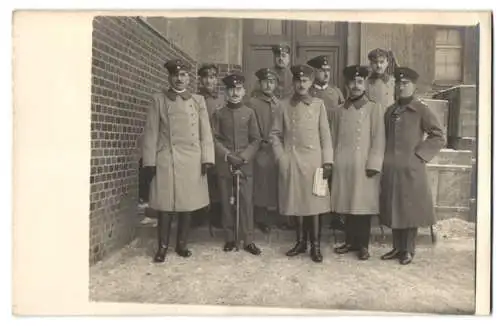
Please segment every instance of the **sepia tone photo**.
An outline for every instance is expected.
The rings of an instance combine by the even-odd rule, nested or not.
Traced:
[[[99,16],[93,20],[92,49],[92,139],[90,229],[90,299],[95,301],[363,310],[417,313],[474,314],[475,304],[476,141],[480,26],[459,26],[267,19],[136,17]]]
[[[484,229],[489,222],[490,214],[479,206],[481,192],[478,166],[487,159],[480,119],[488,109],[479,90],[484,76],[480,43],[486,27],[478,23],[451,23],[437,20],[424,23],[342,19],[337,16],[251,16],[111,15],[91,17],[87,68],[89,112],[86,139],[88,143],[88,229],[78,229],[85,233],[87,259],[86,302],[92,305],[145,305],[170,305],[214,308],[226,315],[233,309],[276,308],[303,311],[469,315],[477,314],[479,287],[479,254],[489,245]],[[67,255],[68,265],[77,258]]]

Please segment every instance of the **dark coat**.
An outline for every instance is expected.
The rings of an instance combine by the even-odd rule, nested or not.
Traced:
[[[223,107],[225,105],[225,101],[224,96],[222,96],[216,93],[212,93],[207,90],[203,88],[201,88],[199,92],[199,95],[203,96],[205,100],[209,117],[212,118],[213,114],[219,109]]]
[[[278,85],[275,91],[276,96],[281,99],[285,98],[294,94],[293,85],[293,75],[289,67],[285,68],[282,68],[275,66],[272,69],[279,75]]]
[[[327,85],[326,87],[322,87],[316,84],[314,84],[310,89],[310,94],[314,97],[321,98],[324,102],[327,113],[328,120],[331,127],[332,116],[334,111],[345,102],[344,96],[341,91],[338,87],[334,87]]]
[[[224,97],[216,93],[212,93],[207,90],[203,88],[200,88],[199,95],[203,96],[205,100],[209,117],[212,122],[214,113],[225,105]],[[215,168],[211,168],[208,173],[208,181],[210,202],[215,203],[220,201],[220,192],[218,184],[218,178],[217,173]]]
[[[400,106],[396,103],[389,107],[385,114],[386,145],[381,182],[380,217],[383,224],[394,229],[405,228],[425,227],[435,223],[434,205],[431,190],[428,182],[425,162],[429,162],[438,154],[445,144],[443,129],[436,114],[424,103],[420,99],[415,99],[410,103],[401,108],[402,112],[398,115],[393,114]],[[424,140],[424,134],[428,135]]]
[[[263,141],[256,155],[254,165],[254,205],[260,207],[273,208],[277,208],[277,196],[278,190],[277,186],[278,174],[278,168],[269,137],[272,125],[273,117],[280,108],[280,101],[275,97],[269,97],[261,92],[257,92],[249,101],[248,104],[255,112],[259,127],[261,137]]]
[[[257,119],[253,110],[244,105],[238,108],[228,108],[227,105],[215,112],[212,122],[214,141],[216,167],[219,177],[232,178],[228,162],[225,161],[225,155],[229,153],[237,153],[245,160],[249,162],[240,169],[247,176],[253,176],[253,165],[254,157],[260,145],[261,141],[260,133],[258,128]]]

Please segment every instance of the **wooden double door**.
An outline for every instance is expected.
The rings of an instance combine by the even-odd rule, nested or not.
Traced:
[[[243,71],[245,75],[247,88],[255,84],[256,78],[254,74],[257,69],[274,66],[273,59],[272,46],[281,43],[287,43],[291,49],[291,65],[298,64],[304,64],[310,59],[319,55],[324,55],[328,57],[331,68],[331,74],[330,83],[339,87],[344,91],[342,74],[342,70],[345,66],[346,62],[347,32],[347,23],[330,21],[299,21],[252,19],[243,19]]]

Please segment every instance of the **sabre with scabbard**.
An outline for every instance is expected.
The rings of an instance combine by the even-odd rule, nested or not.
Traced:
[[[240,168],[236,168],[232,165],[228,166],[233,177],[232,188],[232,194],[230,198],[230,204],[234,206],[236,211],[235,218],[235,228],[234,233],[235,239],[236,251],[239,251],[239,247],[240,243],[239,239],[240,209],[240,178],[246,178]]]

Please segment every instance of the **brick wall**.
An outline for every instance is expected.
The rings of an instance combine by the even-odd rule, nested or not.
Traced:
[[[132,240],[135,226],[138,221],[137,211],[138,195],[138,154],[137,141],[145,122],[146,112],[152,93],[167,85],[167,74],[162,65],[168,58],[181,57],[193,64],[191,89],[197,88],[194,76],[197,66],[195,62],[173,44],[156,33],[139,19],[131,17],[96,17],[93,22],[92,83],[92,108],[91,136],[92,148],[90,184],[91,188],[90,221],[90,263],[92,264]]]
[[[216,64],[216,65],[218,69],[218,88],[219,94],[224,95],[225,90],[225,86],[222,82],[222,80],[228,73],[236,71],[241,71],[241,65],[225,64]],[[201,62],[200,65],[202,64]]]

